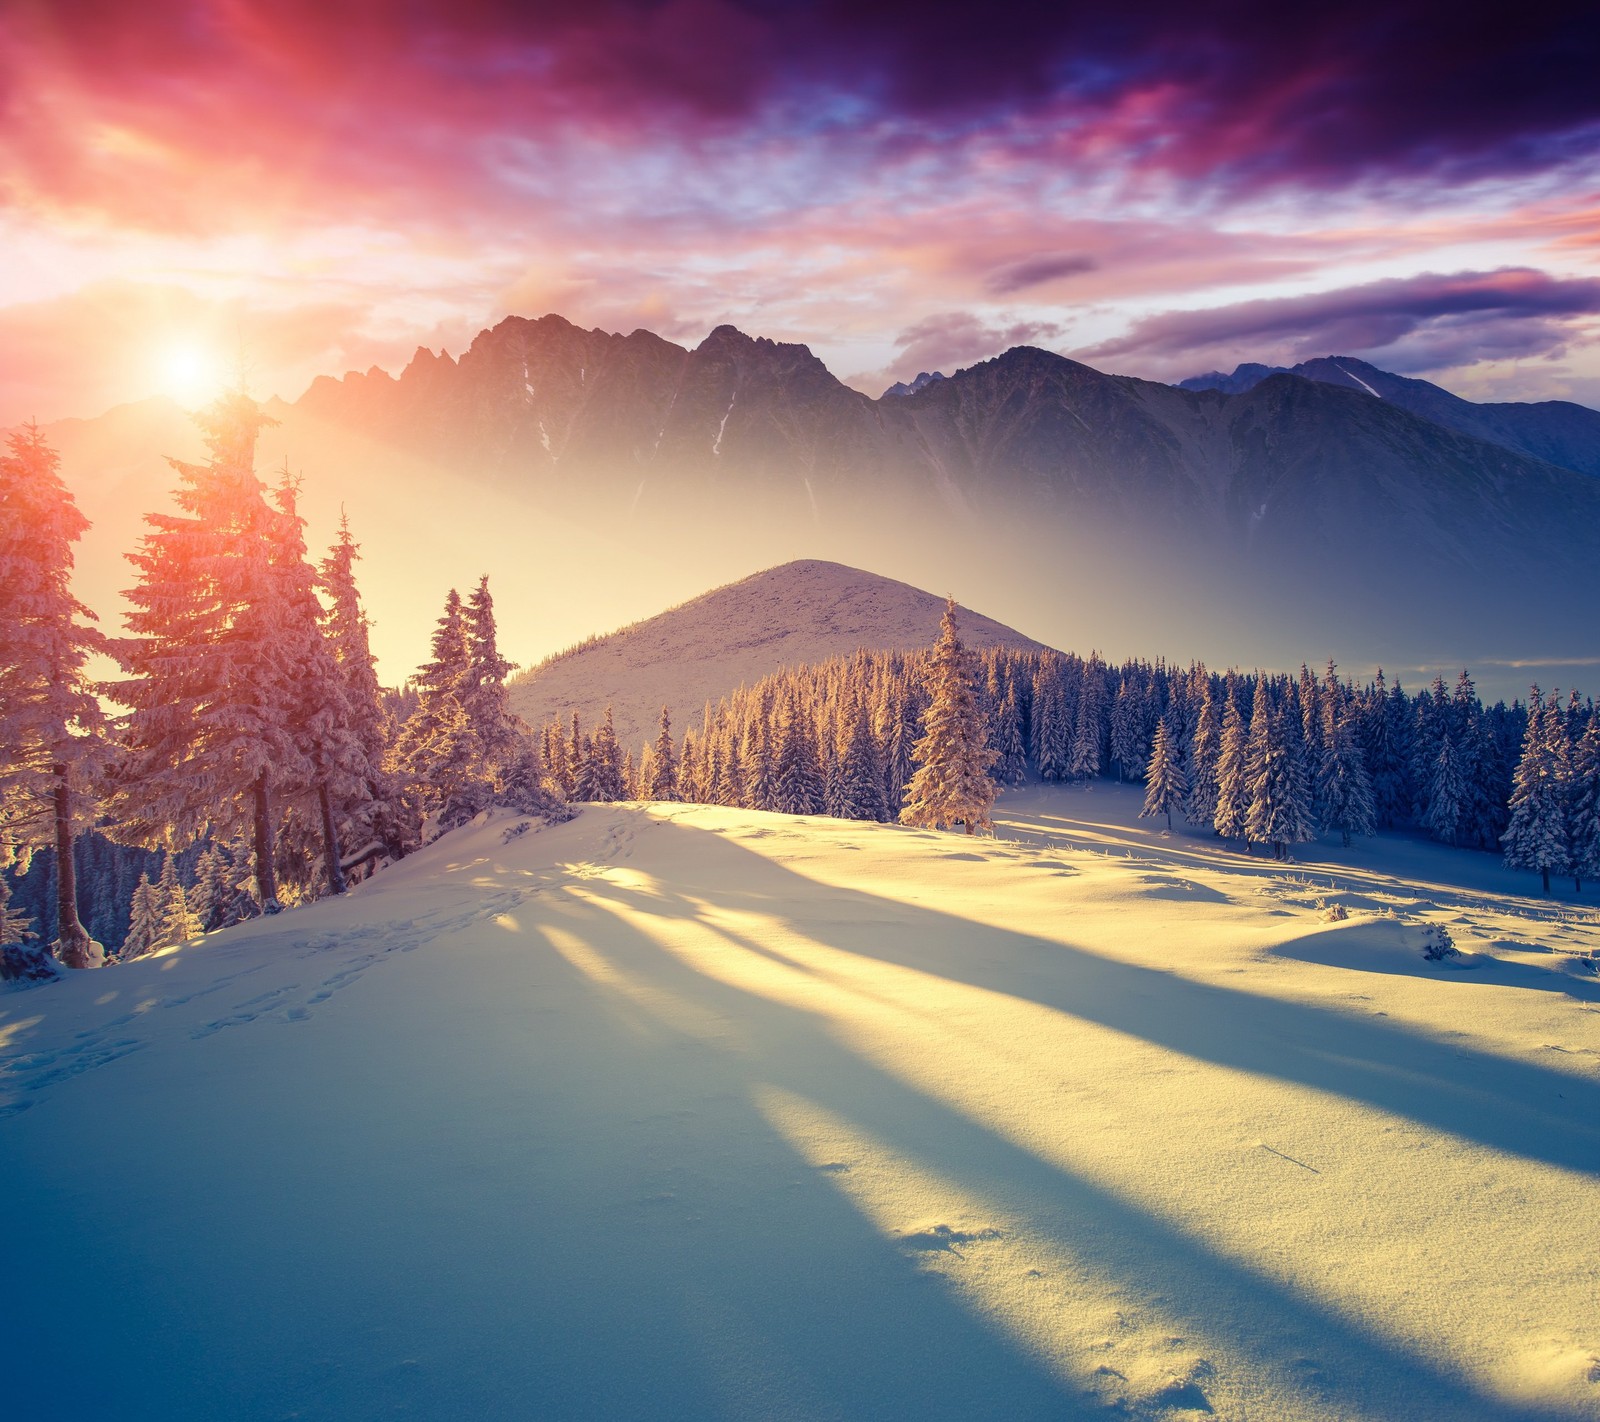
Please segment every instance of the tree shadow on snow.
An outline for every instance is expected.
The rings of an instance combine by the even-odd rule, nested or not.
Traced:
[[[728,1049],[727,1077],[742,1090],[774,1085],[849,1122],[893,1155],[908,1157],[997,1209],[1042,1223],[1089,1272],[1183,1326],[1225,1343],[1273,1378],[1268,1391],[1289,1390],[1332,1411],[1407,1418],[1526,1422],[1561,1415],[1523,1403],[1512,1406],[1482,1394],[1457,1377],[1210,1246],[1081,1176],[1044,1160],[860,1058],[811,1012],[708,976],[636,929],[619,912],[589,941],[621,983],[641,984],[749,1027],[748,1043]],[[952,1357],[938,1338],[917,1346],[916,1356],[927,1369],[887,1385],[895,1400],[887,1412],[864,1404],[861,1378],[845,1384],[843,1416],[945,1416],[948,1366],[969,1379],[1005,1364],[1001,1335],[975,1321],[970,1325],[985,1342],[973,1356]],[[783,894],[788,871],[722,842],[758,884],[740,892],[694,885],[693,896],[655,894],[650,911],[689,921],[702,918],[702,905],[773,911],[794,898]],[[871,1298],[846,1305],[847,1328],[869,1367],[898,1366],[893,1330],[920,1325],[879,1311]],[[811,1302],[784,1297],[789,1280],[764,1297],[747,1297],[713,1258],[695,1266],[777,1337]],[[955,1404],[949,1416],[1019,1417],[1009,1380],[997,1391],[984,1384],[979,1404]],[[608,900],[627,913],[638,910],[628,887],[592,880],[581,888],[600,913]],[[1125,979],[1093,982],[1094,995],[1129,989],[1149,999],[1170,987],[1157,973],[1148,988]],[[715,925],[706,927],[724,942],[793,966],[797,960]],[[1073,1395],[1026,1360],[1024,1400],[1035,1384],[1056,1390],[1057,1404]],[[875,1254],[888,1247],[880,1231],[858,1215],[847,1225],[847,1239],[869,1230]],[[1189,1381],[1183,1400],[1164,1404],[1209,1410],[1203,1383]],[[1104,1415],[1105,1402],[1084,1397],[1085,1410],[1050,1415]],[[945,933],[960,922],[929,913],[929,929]],[[931,971],[909,951],[892,959]],[[707,864],[721,853],[713,842],[699,851]],[[708,879],[721,886],[731,881],[721,866]],[[941,1329],[952,1326],[944,1304],[935,1316]],[[825,1372],[835,1364],[818,1353],[810,1361]],[[806,1166],[812,1180],[826,1185],[829,1175]],[[805,920],[796,932],[822,941]],[[775,1138],[773,1127],[762,1116],[758,1130]],[[825,1277],[810,1281],[825,1292],[834,1287]],[[841,1267],[837,1252],[820,1269]]]

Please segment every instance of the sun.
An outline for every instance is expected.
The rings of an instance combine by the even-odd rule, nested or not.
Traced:
[[[156,368],[163,392],[185,408],[197,408],[208,404],[221,394],[225,383],[225,372],[222,364],[211,351],[196,343],[176,342],[163,348],[157,355]]]

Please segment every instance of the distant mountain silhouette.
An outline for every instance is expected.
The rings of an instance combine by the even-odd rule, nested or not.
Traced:
[[[1435,423],[1569,469],[1600,476],[1600,411],[1568,401],[1481,403],[1465,400],[1427,381],[1395,375],[1354,357],[1322,357],[1288,368],[1249,363],[1239,365],[1230,376],[1214,372],[1180,381],[1180,388],[1244,393],[1272,374],[1290,373],[1364,392],[1386,400]]]

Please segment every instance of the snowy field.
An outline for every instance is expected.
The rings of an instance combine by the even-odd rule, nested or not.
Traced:
[[[1600,979],[1582,954],[1600,946],[1595,899],[1552,903],[1490,859],[1400,839],[1308,848],[1296,865],[1272,865],[1136,819],[1137,795],[1104,785],[1003,798],[998,840],[680,805],[590,807],[573,823],[504,840],[512,818],[460,831],[352,894],[134,964],[0,997],[0,1165],[12,1211],[3,1255],[9,1323],[3,1415],[23,1419],[1054,1419],[1107,1416],[1302,1420],[1600,1418]],[[1464,956],[1443,966],[1421,956],[1433,925],[1446,926]]]

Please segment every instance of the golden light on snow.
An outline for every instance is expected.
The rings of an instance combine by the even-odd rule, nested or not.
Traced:
[[[224,391],[227,379],[227,372],[223,363],[214,353],[198,342],[178,341],[165,346],[156,355],[156,369],[162,392],[187,409],[198,408],[208,404]]]

